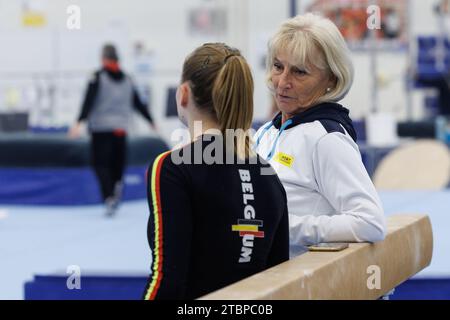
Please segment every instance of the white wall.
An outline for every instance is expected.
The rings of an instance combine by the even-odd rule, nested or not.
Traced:
[[[183,0],[159,1],[149,0],[28,0],[37,3],[46,15],[47,23],[45,27],[33,29],[24,28],[21,24],[21,6],[23,1],[0,0],[0,37],[6,50],[0,50],[0,89],[25,83],[23,86],[29,86],[31,73],[57,72],[70,73],[77,78],[67,82],[83,87],[80,83],[84,83],[92,70],[98,66],[98,53],[102,43],[109,39],[119,43],[122,62],[126,69],[133,73],[132,44],[136,41],[141,41],[154,52],[154,69],[147,79],[152,88],[152,114],[162,123],[158,126],[167,136],[178,123],[176,119],[163,123],[163,117],[167,86],[178,84],[183,59],[193,49],[204,42],[223,41],[240,48],[254,66],[256,89],[255,97],[257,108],[255,114],[258,119],[265,116],[268,98],[263,79],[263,70],[255,64],[264,53],[267,33],[273,30],[287,15],[287,1],[274,5],[274,1],[248,0],[222,0],[216,1],[194,0],[187,1]],[[214,36],[191,36],[187,29],[188,21],[187,10],[200,6],[223,7],[228,11],[228,29],[222,34]],[[82,88],[78,98],[71,101],[68,106],[59,107],[61,110],[48,125],[59,125],[74,121],[81,102]],[[66,27],[67,14],[66,9],[71,3],[81,7],[82,27],[81,31],[68,31]],[[40,117],[33,117],[32,120],[38,122]],[[2,93],[0,93],[0,110],[2,101]],[[139,127],[145,126],[140,120]],[[254,55],[257,46],[260,50]]]
[[[255,118],[266,118],[270,102],[269,95],[264,80],[264,69],[261,65],[261,60],[265,53],[267,40],[289,13],[289,0],[172,0],[168,1],[140,0],[0,0],[0,37],[2,50],[0,50],[0,110],[4,99],[4,88],[19,83],[30,83],[31,72],[54,71],[70,73],[75,79],[65,82],[74,87],[73,92],[79,92],[78,99],[66,99],[64,107],[57,105],[55,124],[69,123],[75,119],[79,106],[85,81],[91,71],[98,66],[98,51],[104,41],[111,39],[119,43],[123,63],[126,69],[133,73],[134,65],[131,47],[135,41],[141,41],[154,52],[154,70],[145,80],[152,86],[152,111],[158,121],[163,121],[166,86],[178,84],[183,58],[196,46],[208,41],[224,41],[241,49],[251,64],[255,79]],[[378,73],[386,85],[380,87],[379,98],[380,109],[393,112],[398,119],[405,119],[407,98],[404,88],[403,75],[408,63],[408,55],[404,52],[381,52],[378,56]],[[362,118],[370,108],[371,84],[370,60],[367,52],[355,52],[353,56],[356,73],[354,86],[343,102],[351,109],[351,115],[355,118]],[[210,37],[190,35],[187,29],[187,10],[200,6],[224,7],[228,13],[228,29],[222,34]],[[427,0],[411,0],[413,35],[437,33],[437,26],[431,9],[435,1]],[[47,16],[47,27],[28,30],[21,25],[21,6],[24,1],[37,2]],[[81,6],[82,31],[68,31],[66,27],[66,7],[72,4]],[[422,93],[416,91],[413,95],[414,118],[422,117]],[[178,125],[177,119],[161,123],[160,127],[167,137],[173,127]],[[308,1],[298,0],[298,4],[306,5]],[[65,81],[59,77],[56,85]],[[140,121],[139,126],[145,125]]]

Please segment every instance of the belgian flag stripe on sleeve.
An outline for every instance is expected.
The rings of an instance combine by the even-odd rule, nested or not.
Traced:
[[[151,185],[151,189],[154,225],[154,249],[152,253],[153,258],[152,261],[152,278],[145,297],[146,300],[154,300],[158,290],[163,276],[162,268],[163,262],[163,230],[162,211],[160,191],[160,177],[162,165],[164,160],[170,153],[170,150],[158,156],[154,162],[152,168]]]

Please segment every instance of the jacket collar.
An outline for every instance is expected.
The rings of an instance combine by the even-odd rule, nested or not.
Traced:
[[[337,103],[329,102],[325,102],[327,103],[322,103],[307,109],[307,110],[301,112],[290,118],[292,121],[285,129],[287,130],[298,125],[305,123],[313,122],[317,120],[330,120],[335,121],[342,125],[352,138],[356,142],[357,137],[356,132],[353,126],[351,118],[349,116],[349,110],[341,105]],[[282,115],[280,111],[272,121],[273,125],[279,130],[282,124]]]

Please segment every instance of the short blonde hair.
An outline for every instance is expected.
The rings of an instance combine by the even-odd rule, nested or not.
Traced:
[[[350,52],[341,33],[333,22],[328,19],[312,13],[308,13],[304,15],[299,15],[284,22],[276,34],[270,40],[268,46],[267,69],[267,81],[269,88],[273,89],[271,79],[271,72],[275,57],[281,52],[286,53],[297,67],[304,68],[311,64],[322,70],[326,70],[335,77],[336,81],[335,87],[321,97],[317,102],[336,102],[344,98],[350,89],[353,82],[354,72],[353,64],[350,57]]]

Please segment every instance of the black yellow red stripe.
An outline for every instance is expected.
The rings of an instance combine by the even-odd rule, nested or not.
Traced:
[[[252,235],[256,238],[264,238],[264,231],[240,231],[239,234],[241,237],[245,235]]]
[[[147,300],[153,300],[157,293],[163,277],[162,267],[163,263],[163,228],[162,211],[160,189],[160,178],[162,165],[164,160],[170,153],[170,150],[158,156],[154,162],[152,167],[151,186],[150,185],[151,190],[153,214],[154,232],[154,243],[152,255],[153,256],[152,263],[152,271],[151,280],[146,293],[145,298]]]

